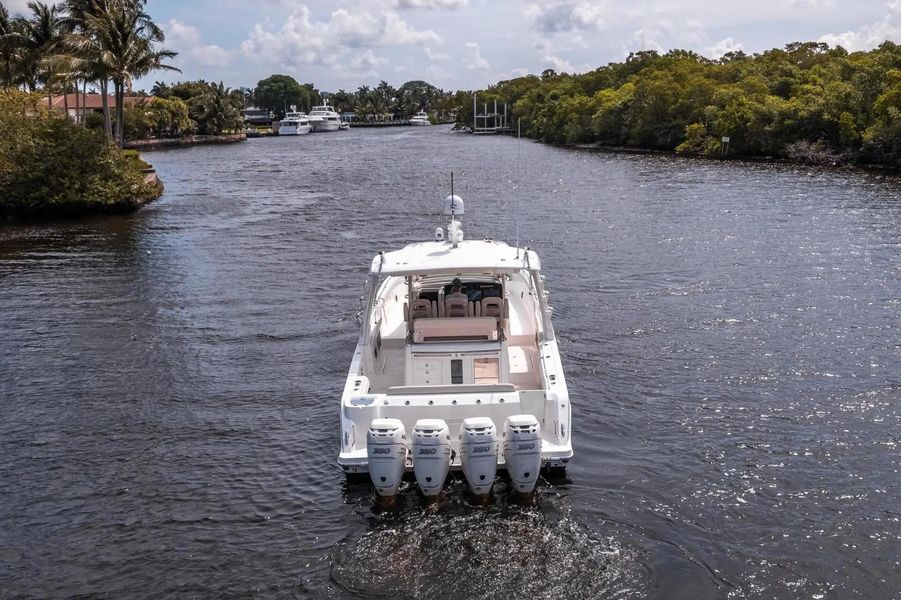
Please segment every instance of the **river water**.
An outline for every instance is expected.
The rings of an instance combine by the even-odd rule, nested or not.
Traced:
[[[165,197],[136,214],[0,229],[0,595],[4,598],[705,598],[901,599],[901,181],[867,173],[564,150],[507,138],[456,135],[436,127],[352,131],[147,154],[166,183]],[[466,200],[466,235],[522,241],[542,256],[575,413],[572,429],[576,456],[562,481],[542,482],[534,507],[511,504],[500,488],[491,507],[468,506],[458,478],[440,507],[424,507],[411,487],[397,512],[379,512],[368,485],[348,484],[336,466],[338,399],[356,338],[360,291],[371,254],[432,236],[453,169],[456,192]]]

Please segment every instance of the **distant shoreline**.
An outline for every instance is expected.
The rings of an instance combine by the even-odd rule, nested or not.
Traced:
[[[838,160],[833,162],[821,162],[769,156],[739,155],[711,156],[695,153],[637,147],[606,145],[599,142],[571,144],[556,144],[534,140],[538,142],[569,149],[616,154],[659,155],[717,162],[742,162],[776,164],[834,170],[859,170],[895,176],[901,176],[901,168],[880,164],[856,163]]]
[[[133,149],[141,151],[149,151],[209,144],[224,144],[241,142],[247,140],[247,136],[244,132],[237,134],[207,135],[194,135],[177,138],[166,138],[135,140],[127,141],[124,147],[127,149]]]

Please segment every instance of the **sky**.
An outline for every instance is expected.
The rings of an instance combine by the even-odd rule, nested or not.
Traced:
[[[173,62],[183,73],[158,72],[135,85],[149,89],[154,80],[171,81],[201,78],[225,83],[229,87],[251,87],[272,73],[283,73],[327,91],[352,90],[384,80],[396,87],[409,80],[423,79],[445,90],[482,88],[498,81],[550,68],[560,72],[584,72],[623,59],[634,50],[690,49],[714,59],[733,49],[755,53],[796,41],[822,41],[851,50],[867,50],[888,39],[901,44],[901,0],[456,0],[148,0],[147,10],[166,32],[165,46],[180,53]],[[27,0],[2,0],[13,13],[24,9]]]

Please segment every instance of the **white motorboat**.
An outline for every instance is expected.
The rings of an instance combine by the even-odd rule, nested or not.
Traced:
[[[348,475],[368,472],[380,496],[391,498],[398,493],[404,472],[412,472],[424,496],[440,494],[448,470],[462,471],[474,496],[489,495],[497,470],[506,470],[516,491],[528,494],[534,488],[541,468],[564,469],[573,454],[571,439],[571,406],[538,257],[534,251],[491,240],[465,241],[459,217],[464,213],[462,199],[452,195],[445,200],[445,213],[452,217],[446,229],[437,228],[434,241],[410,244],[399,250],[377,254],[371,263],[362,317],[362,327],[341,399],[339,464]]]
[[[307,116],[302,113],[296,112],[289,112],[280,123],[278,133],[280,136],[285,135],[302,135],[310,133],[312,127]]]
[[[409,120],[409,124],[415,126],[427,126],[432,125],[427,114],[425,111],[420,111]]]
[[[322,105],[320,106],[313,106],[309,114],[309,118],[313,132],[332,131],[338,131],[341,123],[340,117],[336,111],[330,105]]]

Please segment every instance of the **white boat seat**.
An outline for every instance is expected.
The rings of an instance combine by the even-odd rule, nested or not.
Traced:
[[[453,298],[445,301],[445,317],[471,317],[471,308],[468,300],[460,298]]]
[[[432,318],[436,316],[433,312],[433,309],[431,301],[424,299],[418,299],[410,302],[410,316],[413,320],[421,318]]]
[[[497,322],[495,318],[477,317],[462,317],[453,319],[442,318],[424,319],[418,319],[414,321],[413,342],[418,343],[431,341],[454,340],[477,340],[498,341],[498,335]]]
[[[503,301],[501,298],[492,297],[488,298],[484,298],[481,302],[481,316],[494,317],[498,319],[502,318],[503,306]]]

